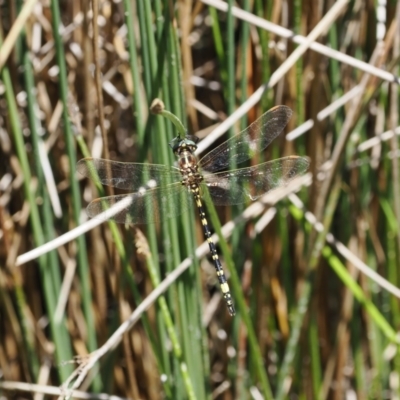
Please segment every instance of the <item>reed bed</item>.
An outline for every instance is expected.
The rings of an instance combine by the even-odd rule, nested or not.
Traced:
[[[400,2],[344,1],[231,1],[29,0],[1,1],[0,100],[0,391],[2,398],[183,399],[395,399],[400,397],[399,282],[400,249],[399,102]],[[293,154],[310,158],[310,170],[287,186],[267,194],[260,201],[216,209],[206,205],[237,310],[233,318],[227,312],[197,214],[192,209],[160,223],[128,226],[86,217],[85,206],[95,198],[123,193],[117,189],[96,185],[76,172],[76,162],[83,157],[97,157],[119,161],[173,165],[175,158],[167,143],[178,134],[172,121],[149,111],[156,97],[192,133],[202,139],[198,150],[203,154],[241,130],[274,105],[284,104],[294,111],[285,132],[249,165]]]

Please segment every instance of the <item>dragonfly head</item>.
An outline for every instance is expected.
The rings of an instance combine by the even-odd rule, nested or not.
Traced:
[[[191,135],[187,135],[186,137],[182,138],[179,136],[174,138],[169,144],[170,148],[171,147],[175,154],[179,154],[183,151],[186,150],[190,150],[188,151],[193,152],[197,149],[197,145],[196,145],[199,140],[199,138],[195,136]]]

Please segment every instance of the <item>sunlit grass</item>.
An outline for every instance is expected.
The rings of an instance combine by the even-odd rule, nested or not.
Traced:
[[[398,354],[400,229],[398,144],[399,126],[398,32],[395,28],[395,3],[380,10],[364,2],[335,2],[344,9],[328,20],[331,3],[271,2],[194,2],[192,10],[183,2],[99,2],[98,40],[93,43],[92,4],[88,2],[38,2],[27,21],[15,19],[24,5],[28,11],[34,2],[6,2],[1,9],[3,44],[0,48],[1,77],[0,112],[0,363],[3,395],[33,397],[33,391],[54,393],[63,385],[90,392],[142,399],[231,398],[344,398],[353,391],[360,398],[395,397],[400,362]],[[296,195],[284,191],[266,195],[265,202],[210,211],[212,224],[222,240],[219,249],[225,270],[231,272],[230,282],[235,300],[242,302],[235,318],[228,315],[202,233],[200,221],[192,210],[166,222],[136,227],[86,221],[84,209],[92,199],[109,195],[106,188],[96,187],[76,174],[76,161],[84,157],[104,157],[123,162],[149,162],[172,166],[175,158],[167,143],[178,134],[170,120],[150,114],[149,107],[158,97],[192,134],[218,124],[198,146],[202,153],[241,130],[272,106],[284,103],[295,112],[285,133],[251,163],[294,154],[311,158],[310,173],[296,183]],[[308,51],[302,46],[313,28],[322,29]],[[101,82],[95,82],[95,67],[101,67]],[[98,46],[99,59],[93,60],[93,45]],[[38,383],[43,387],[26,387],[25,383]]]

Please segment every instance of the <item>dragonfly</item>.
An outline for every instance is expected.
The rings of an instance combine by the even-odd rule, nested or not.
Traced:
[[[269,191],[286,185],[296,177],[305,173],[310,165],[307,157],[290,156],[238,169],[228,169],[233,165],[241,164],[264,150],[284,129],[293,113],[289,107],[281,105],[270,109],[245,129],[216,147],[198,160],[196,153],[198,138],[189,134],[184,137],[177,136],[169,144],[177,158],[177,166],[146,163],[128,163],[96,158],[84,158],[77,163],[77,172],[102,184],[129,191],[130,193],[99,198],[92,201],[87,207],[87,214],[93,218],[112,219],[118,223],[147,224],[179,216],[194,204],[197,208],[205,237],[207,241],[223,297],[230,315],[235,315],[235,309],[226,277],[214,243],[202,201],[211,201],[217,206],[235,205],[256,200]]]

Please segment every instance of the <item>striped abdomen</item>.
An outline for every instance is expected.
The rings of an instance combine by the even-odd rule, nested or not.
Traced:
[[[201,199],[200,194],[199,187],[196,183],[191,185],[191,190],[194,196],[197,208],[199,212],[200,218],[203,228],[204,234],[209,245],[210,250],[220,286],[223,296],[227,305],[228,310],[231,316],[235,315],[235,310],[226,277],[223,270],[215,245],[211,237],[212,235],[208,225]]]

